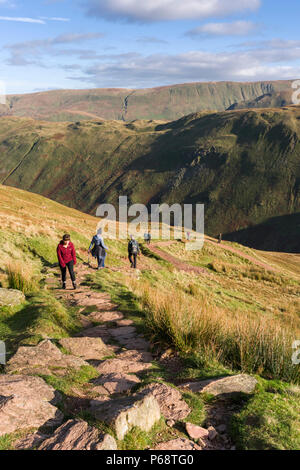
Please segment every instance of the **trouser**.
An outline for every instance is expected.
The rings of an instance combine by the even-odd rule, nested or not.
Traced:
[[[107,254],[105,253],[101,253],[103,254],[98,253],[97,255],[98,267],[100,268],[104,268],[105,266],[105,261]]]
[[[137,267],[137,254],[131,253],[129,253],[129,260],[131,264],[132,267],[135,268]]]
[[[69,261],[71,262],[67,263],[65,267],[60,267],[62,276],[62,282],[66,283],[66,279],[67,267],[72,281],[73,282],[77,281],[76,280],[76,277],[74,271],[74,263],[73,261]]]

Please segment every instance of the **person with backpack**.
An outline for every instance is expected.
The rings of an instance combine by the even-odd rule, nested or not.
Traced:
[[[137,257],[140,253],[139,243],[135,240],[133,236],[131,236],[131,238],[128,244],[128,250],[129,260],[131,264],[131,268],[137,269]]]
[[[73,284],[74,291],[77,289],[76,281],[76,277],[74,271],[74,267],[77,262],[76,257],[76,253],[74,245],[71,241],[70,234],[65,234],[57,247],[57,255],[61,271],[62,277],[62,288],[66,290],[66,279],[67,267]]]
[[[99,229],[96,234],[93,238],[90,245],[88,252],[91,253],[93,257],[97,258],[98,264],[98,270],[105,268],[105,261],[107,254],[108,249],[105,245],[102,235],[102,229]]]

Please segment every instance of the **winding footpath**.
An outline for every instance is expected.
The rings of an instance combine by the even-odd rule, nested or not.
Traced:
[[[229,405],[221,398],[237,392],[252,393],[256,384],[255,378],[243,375],[216,380],[186,383],[178,387],[168,385],[158,378],[150,380],[155,361],[168,369],[168,353],[154,355],[154,348],[137,330],[131,320],[125,318],[107,293],[93,291],[83,282],[90,271],[86,265],[77,266],[78,290],[57,290],[55,278],[49,288],[55,288],[59,299],[79,308],[82,330],[76,336],[55,341],[47,337],[36,346],[20,347],[7,364],[5,374],[0,376],[0,435],[33,428],[39,429],[14,442],[15,449],[62,450],[116,450],[128,432],[135,428],[148,432],[163,419],[167,422],[167,431],[156,436],[154,450],[194,450],[235,449],[227,433],[227,422],[234,411],[234,402]],[[80,389],[73,388],[68,395],[63,397],[40,377],[46,376],[65,377],[73,371],[80,371],[82,367],[92,365],[100,375],[86,382]],[[221,399],[208,407],[205,428],[188,422],[188,417],[192,410],[181,394],[187,391],[197,393],[208,392]],[[90,416],[89,423],[77,416]],[[100,423],[100,429],[92,423]],[[72,418],[66,420],[65,415]]]

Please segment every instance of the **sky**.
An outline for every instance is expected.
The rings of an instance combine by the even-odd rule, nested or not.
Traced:
[[[231,80],[244,81],[291,79],[300,78],[300,45],[299,28],[300,0],[202,0],[0,0],[0,81],[5,85],[7,93],[24,93],[57,89],[114,88],[143,88],[190,82]]]

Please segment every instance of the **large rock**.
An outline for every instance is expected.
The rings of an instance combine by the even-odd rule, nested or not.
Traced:
[[[253,393],[257,384],[257,380],[253,377],[246,374],[241,374],[233,376],[218,379],[214,379],[197,382],[193,382],[185,384],[180,388],[187,389],[195,393],[207,393],[216,396],[223,396],[241,393],[249,394]]]
[[[150,431],[154,424],[160,419],[161,415],[159,405],[153,395],[137,394],[130,397],[125,397],[107,402],[103,403],[99,406],[96,406],[94,401],[91,411],[95,418],[105,423],[114,429],[118,440],[122,440],[125,436],[132,428],[137,427],[142,430],[147,432]]]
[[[100,434],[98,430],[90,426],[84,421],[74,419],[76,420],[70,420],[56,430],[53,436],[43,441],[37,450],[60,450],[64,451],[69,450],[117,450],[117,445],[115,440],[110,434]]]
[[[38,428],[42,426],[51,427],[55,427],[61,424],[63,417],[62,413],[54,406],[59,397],[53,388],[45,383],[41,378],[36,377],[12,375],[0,375],[0,435],[8,434],[21,429]]]
[[[167,450],[165,451],[174,450],[184,451],[199,450],[197,451],[202,450],[202,447],[201,447],[192,441],[189,440],[184,438],[179,438],[177,439],[176,439],[158,444],[153,450]]]
[[[204,439],[208,439],[209,437],[209,431],[206,429],[202,427],[195,425],[191,423],[186,423],[186,430],[190,438],[195,439],[193,440]]]
[[[45,340],[34,347],[20,347],[15,355],[8,361],[6,369],[8,373],[13,373],[17,372],[23,374],[37,374],[50,375],[53,373],[66,373],[70,369],[78,369],[84,365],[89,365],[83,359],[70,355],[63,354],[50,340]]]
[[[185,418],[190,414],[191,410],[187,404],[183,399],[181,393],[177,390],[171,387],[164,384],[155,384],[151,384],[145,387],[142,391],[142,393],[153,395],[159,404],[162,415],[167,419],[176,421],[181,420]]]
[[[125,374],[121,373],[107,373],[109,374],[104,374],[99,377],[92,382],[97,386],[94,390],[101,395],[108,395],[112,394],[123,393],[130,390],[139,383],[140,383],[140,379],[134,375]]]
[[[76,337],[72,338],[62,338],[59,342],[66,350],[75,356],[81,357],[85,360],[100,360],[105,357],[110,356],[114,353],[113,349],[108,346],[103,342],[101,338],[81,337]]]
[[[21,291],[13,289],[10,289],[0,288],[0,307],[3,306],[16,306],[20,304],[25,301],[25,296]]]

